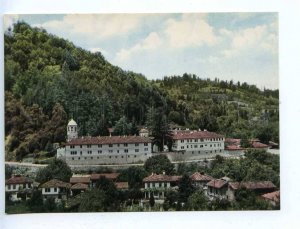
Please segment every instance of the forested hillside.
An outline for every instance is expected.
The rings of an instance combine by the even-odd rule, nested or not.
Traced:
[[[54,154],[53,143],[63,143],[65,140],[67,119],[74,118],[79,126],[79,135],[108,135],[107,127],[116,127],[115,134],[137,134],[137,127],[149,123],[149,117],[158,117],[157,123],[167,128],[166,123],[171,122],[185,127],[206,129],[223,133],[228,136],[246,138],[258,137],[265,142],[271,140],[279,142],[278,135],[279,122],[278,111],[278,91],[267,90],[261,91],[254,86],[244,83],[224,82],[217,79],[213,81],[193,75],[167,77],[162,80],[149,81],[143,75],[125,71],[107,62],[101,53],[92,53],[76,46],[69,41],[47,33],[45,30],[31,27],[23,22],[18,22],[12,29],[5,32],[5,128],[6,160],[22,160],[27,154],[36,157],[43,155],[47,157]]]

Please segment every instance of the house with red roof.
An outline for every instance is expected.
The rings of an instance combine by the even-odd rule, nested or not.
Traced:
[[[152,173],[150,176],[143,178],[144,188],[143,190],[145,194],[145,199],[150,199],[151,193],[153,193],[154,199],[158,202],[163,203],[164,201],[166,191],[171,190],[177,190],[178,186],[178,184],[179,180],[180,182],[181,176],[173,176],[164,174],[158,174]]]
[[[197,172],[196,172],[190,176],[190,180],[191,179],[194,186],[194,187],[203,189],[209,181],[214,180],[214,178],[210,176],[203,173]]]
[[[228,188],[228,184],[230,180],[228,177],[224,177],[219,179],[214,179],[208,182],[206,185],[207,186],[205,192],[206,196],[211,200],[218,198],[219,199],[228,199],[227,192]]]
[[[26,200],[29,198],[30,198],[33,186],[33,182],[32,180],[28,178],[23,176],[17,175],[18,176],[13,176],[7,180],[5,182],[5,191],[8,196],[8,199],[11,201],[15,201]]]
[[[39,189],[43,190],[42,191],[43,199],[44,201],[48,199],[48,198],[52,198],[54,199],[56,203],[60,203],[63,200],[67,200],[71,193],[71,189],[72,185],[69,183],[61,181],[56,179],[53,179],[40,185]]]
[[[268,193],[261,195],[261,196],[264,200],[268,202],[273,206],[279,206],[280,204],[280,191],[278,191],[280,190]]]

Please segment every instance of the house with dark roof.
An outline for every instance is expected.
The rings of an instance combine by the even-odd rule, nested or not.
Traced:
[[[276,190],[276,186],[270,181],[250,181],[246,182],[229,182],[228,187],[227,195],[229,200],[231,201],[235,200],[235,194],[238,189],[240,189],[244,188],[248,190],[254,191],[257,195],[260,195],[266,193],[272,192]]]
[[[11,201],[15,201],[26,200],[30,198],[32,191],[33,186],[33,182],[32,180],[28,178],[23,176],[17,175],[18,176],[13,176],[5,181],[5,191],[8,196],[8,199]]]
[[[174,176],[163,174],[157,174],[153,173],[149,176],[143,179],[144,187],[143,192],[144,190],[145,198],[146,200],[150,199],[151,193],[153,193],[154,199],[158,202],[163,203],[164,201],[165,196],[165,192],[169,190],[177,190],[178,188],[178,183],[180,180],[182,176]]]
[[[70,191],[72,186],[70,183],[68,183],[55,179],[53,179],[49,181],[45,183],[44,183],[39,187],[42,191],[42,193],[44,201],[49,198],[53,198],[57,204],[63,200],[67,200],[70,195]]]
[[[221,199],[228,199],[227,193],[229,180],[231,180],[227,177],[224,177],[220,179],[214,179],[208,182],[206,185],[205,193],[207,197],[211,200],[218,198]]]
[[[214,178],[210,176],[203,173],[197,172],[196,172],[190,176],[190,180],[191,179],[194,186],[194,187],[203,189],[209,181],[213,180]]]

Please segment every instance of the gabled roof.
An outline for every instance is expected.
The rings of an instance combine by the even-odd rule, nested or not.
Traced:
[[[253,148],[268,148],[269,146],[265,144],[255,141],[254,141],[252,142],[251,143]]]
[[[180,180],[182,176],[173,176],[162,174],[153,174],[143,179],[143,182],[175,182]]]
[[[81,183],[77,183],[75,184],[70,188],[73,190],[84,190],[88,189],[88,185],[86,184]]]
[[[222,179],[214,179],[207,183],[207,186],[219,189],[223,187],[228,184],[228,182]]]
[[[240,188],[245,188],[251,190],[268,189],[273,189],[277,187],[270,181],[259,181],[257,182],[229,182],[229,187],[235,190],[239,189]]]
[[[41,185],[40,188],[50,188],[55,187],[53,188],[57,187],[66,188],[71,188],[72,185],[68,183],[55,179],[53,179]]]
[[[147,137],[135,136],[99,136],[97,137],[82,137],[73,139],[66,143],[66,145],[85,145],[90,144],[88,145],[107,144],[121,144],[128,143],[126,144],[145,143],[151,143],[151,139]]]
[[[189,177],[194,181],[208,181],[206,182],[213,180],[214,178],[208,175],[199,173],[200,172],[196,172]]]
[[[261,196],[264,198],[264,199],[273,201],[277,203],[281,202],[280,201],[280,191],[273,191],[275,192],[267,193]]]
[[[224,136],[213,132],[205,131],[174,131],[173,137],[171,137],[175,140],[192,139],[210,138],[223,138]]]
[[[68,123],[68,127],[70,125],[75,126],[78,124],[73,120],[75,119],[71,119]]]
[[[88,176],[74,176],[70,178],[70,183],[73,184],[80,183],[89,184],[90,182],[90,175]]]
[[[128,189],[129,187],[128,182],[115,182],[116,188],[119,189]]]
[[[93,180],[98,180],[102,177],[104,177],[108,179],[112,180],[116,179],[119,175],[119,173],[102,173],[98,174],[95,173],[91,174],[90,179]]]
[[[21,176],[14,176],[5,181],[5,184],[20,184],[33,183],[29,178]]]

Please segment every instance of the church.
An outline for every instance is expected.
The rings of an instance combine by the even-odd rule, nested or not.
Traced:
[[[67,126],[67,141],[64,147],[57,149],[57,158],[63,159],[70,165],[87,165],[110,164],[144,163],[152,155],[152,146],[151,139],[147,135],[135,136],[100,136],[94,137],[86,136],[78,137],[78,127],[76,122],[72,118],[69,122]]]

